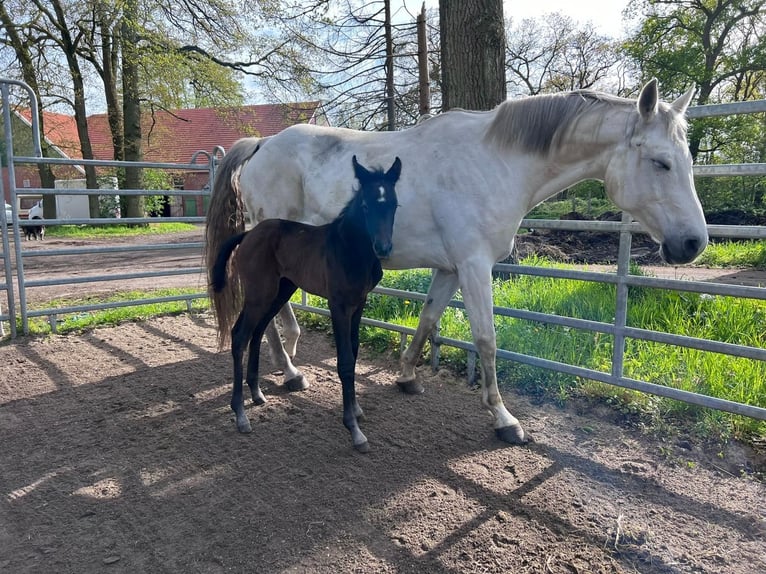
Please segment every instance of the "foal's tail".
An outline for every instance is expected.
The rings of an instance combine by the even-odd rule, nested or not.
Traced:
[[[244,239],[246,231],[225,240],[209,269],[209,294],[217,322],[219,349],[223,349],[229,341],[231,329],[235,319],[243,305],[241,288],[237,290],[233,295],[228,288],[233,281],[238,281],[238,275],[235,269],[230,269],[229,261],[232,253],[235,249]],[[226,282],[230,274],[232,281]]]
[[[229,340],[229,328],[221,330],[221,326],[229,325],[241,308],[242,298],[239,280],[234,273],[227,283],[226,278],[227,269],[224,263],[220,289],[216,291],[213,285],[216,262],[223,245],[231,237],[243,232],[245,228],[245,211],[239,181],[241,170],[250,158],[257,152],[264,138],[251,137],[238,140],[220,162],[213,184],[213,190],[207,216],[206,225],[204,256],[208,274],[208,292],[219,326],[219,344],[222,349]]]

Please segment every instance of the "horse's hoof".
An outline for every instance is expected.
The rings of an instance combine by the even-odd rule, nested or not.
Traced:
[[[253,398],[253,404],[257,406],[259,406],[263,405],[267,402],[264,396],[257,396]]]
[[[289,392],[294,392],[306,390],[310,387],[308,383],[303,375],[299,375],[285,382],[285,386]]]
[[[397,381],[397,385],[399,386],[400,390],[406,394],[413,395],[423,394],[425,390],[424,386],[420,382],[416,380],[409,381]]]
[[[366,440],[365,442],[358,444],[353,445],[355,450],[360,453],[365,454],[369,453],[370,449],[369,444]]]
[[[237,430],[241,433],[245,434],[250,433],[252,432],[252,428],[250,423],[249,420],[245,419],[244,422],[237,422]]]
[[[525,433],[520,424],[516,424],[495,429],[496,436],[502,441],[509,444],[519,445],[528,443],[530,439]]]

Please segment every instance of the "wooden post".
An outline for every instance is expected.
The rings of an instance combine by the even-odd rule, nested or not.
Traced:
[[[385,0],[385,25],[386,59],[385,70],[386,68],[386,97],[387,119],[387,131],[394,131],[396,128],[394,90],[393,46],[390,0]]]
[[[419,80],[419,114],[421,117],[430,113],[430,90],[427,42],[425,1],[423,2],[421,11],[417,18],[418,58]]]

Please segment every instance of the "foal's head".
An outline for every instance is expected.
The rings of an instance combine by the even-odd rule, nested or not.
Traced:
[[[366,229],[371,240],[374,252],[380,258],[388,257],[392,249],[392,240],[394,217],[398,204],[395,188],[401,172],[401,160],[397,157],[389,170],[385,172],[381,170],[369,171],[357,162],[356,155],[352,159],[355,175],[360,183],[360,188],[356,195],[356,200],[360,202]]]

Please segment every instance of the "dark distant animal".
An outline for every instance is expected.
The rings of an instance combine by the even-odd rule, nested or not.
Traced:
[[[230,333],[234,372],[231,405],[239,432],[251,432],[251,425],[244,411],[242,362],[245,349],[250,345],[246,379],[254,402],[258,406],[266,400],[260,389],[258,378],[260,344],[265,331],[277,312],[299,287],[318,296],[327,297],[337,351],[337,369],[342,385],[344,426],[351,432],[353,447],[362,453],[369,450],[368,442],[357,423],[363,413],[355,396],[355,368],[358,351],[360,321],[368,294],[383,277],[380,259],[391,253],[394,218],[398,204],[395,187],[401,171],[401,160],[397,157],[388,171],[367,171],[353,155],[352,165],[360,186],[338,216],[329,224],[316,226],[280,219],[266,219],[247,232],[232,237],[221,246],[211,271],[209,293],[217,317],[219,342],[223,346],[235,314],[239,315]],[[230,282],[237,280],[241,286],[244,302],[228,299],[223,292],[227,282],[227,269],[231,270]],[[308,388],[302,377],[286,384],[290,391]]]
[[[25,226],[24,229],[25,239],[28,240],[33,239],[37,240],[43,240],[45,232],[45,226],[42,224],[38,225],[30,226]],[[41,218],[35,216],[30,219],[33,220],[41,220]]]
[[[395,154],[405,158],[407,168],[396,188],[402,208],[394,228],[395,247],[383,264],[388,269],[431,268],[435,270],[415,334],[401,358],[400,388],[407,393],[424,392],[415,370],[425,344],[459,287],[482,371],[481,403],[491,412],[496,436],[508,443],[523,443],[528,439],[519,421],[506,407],[497,385],[496,360],[497,347],[493,313],[492,266],[509,254],[522,219],[535,205],[580,181],[593,178],[604,182],[607,195],[618,207],[635,218],[655,241],[664,260],[675,265],[693,261],[709,242],[704,214],[696,193],[684,114],[694,94],[693,88],[671,102],[660,101],[656,79],[644,85],[637,99],[622,98],[587,89],[506,100],[490,111],[451,110],[405,130],[374,132],[298,123],[266,138],[242,138],[223,158],[216,172],[207,218],[206,239],[211,255],[226,239],[242,231],[245,210],[255,222],[269,218],[282,218],[322,225],[332,220],[349,199],[353,176],[346,167],[354,152],[362,163],[387,161]],[[300,330],[288,305],[279,314],[283,326],[284,346],[276,335],[268,338],[272,351],[293,356]],[[294,364],[286,364],[284,380],[301,376]]]

